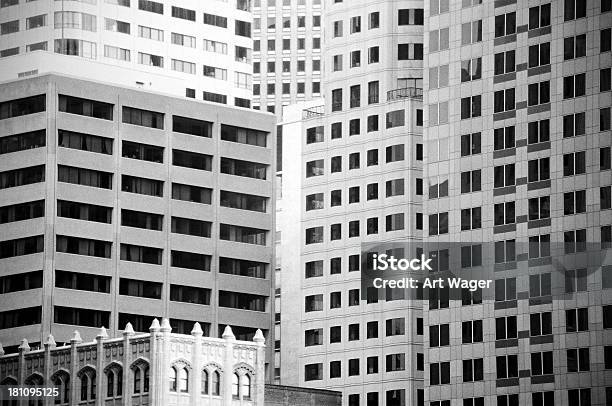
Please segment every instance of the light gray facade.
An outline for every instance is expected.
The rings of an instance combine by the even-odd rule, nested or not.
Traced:
[[[550,405],[609,405],[612,401],[612,323],[612,294],[608,267],[579,267],[586,255],[597,257],[610,247],[610,109],[612,101],[610,91],[610,28],[612,24],[609,1],[425,1],[425,184],[426,242],[447,242],[484,248],[494,246],[496,254],[482,260],[494,262],[495,297],[481,302],[473,299],[425,303],[425,342],[434,343],[426,350],[426,404],[437,405]]]
[[[76,324],[86,340],[94,337],[97,325],[104,325],[113,336],[129,321],[137,331],[146,331],[153,317],[168,317],[175,332],[187,334],[196,321],[201,323],[205,336],[220,337],[225,325],[231,325],[237,338],[248,339],[260,328],[269,341],[273,335],[273,263],[275,118],[270,114],[242,111],[209,103],[185,100],[57,75],[44,75],[2,84],[2,117],[0,124],[3,146],[0,164],[3,181],[0,198],[3,220],[0,226],[3,249],[1,263],[3,288],[0,303],[3,319],[0,340],[8,350],[24,337],[35,345],[50,333],[59,342],[68,342]],[[42,111],[19,104],[15,100],[42,94]],[[21,203],[40,201],[43,206],[16,216]],[[24,133],[43,132],[36,142],[24,141]],[[19,170],[26,167],[39,168],[28,175]],[[31,272],[29,284],[17,282]],[[22,308],[32,308],[31,314],[23,313]]]

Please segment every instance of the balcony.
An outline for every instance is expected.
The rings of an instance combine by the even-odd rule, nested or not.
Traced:
[[[302,119],[309,119],[315,117],[322,116],[324,113],[324,105],[318,105],[320,106],[316,106],[306,109],[302,110]]]
[[[387,92],[387,101],[392,101],[407,98],[422,100],[423,94],[423,89],[414,87],[407,87],[405,88],[400,88],[392,90]]]

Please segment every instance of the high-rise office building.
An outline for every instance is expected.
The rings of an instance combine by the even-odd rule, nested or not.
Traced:
[[[237,108],[156,94],[48,73],[2,84],[2,100],[0,104],[0,269],[0,341],[9,353],[23,336],[36,346],[50,333],[59,342],[68,342],[76,325],[85,339],[91,339],[101,325],[116,335],[129,321],[136,331],[146,331],[154,317],[168,317],[175,333],[188,333],[196,320],[201,323],[205,336],[220,337],[225,325],[230,325],[238,339],[251,339],[258,328],[271,340],[273,278],[274,182],[274,116]]]
[[[434,0],[425,2],[425,184],[426,241],[461,244],[461,272],[488,266],[495,288],[488,299],[468,294],[457,300],[432,300],[424,305],[426,355],[425,388],[427,405],[505,406],[612,405],[612,285],[609,266],[587,265],[585,259],[606,255],[601,250],[610,248],[612,216],[610,198],[611,95],[610,90],[612,12],[610,0],[525,1]]]
[[[321,0],[256,0],[252,2],[253,8],[253,108],[275,113],[280,117],[285,106],[321,96],[321,80],[322,64],[321,53],[323,33],[322,11],[323,5]]]
[[[138,329],[145,329],[152,316],[169,317],[176,331],[186,331],[190,322],[200,320],[207,335],[216,336],[225,323],[238,327],[239,336],[250,337],[258,327],[271,332],[272,246],[269,235],[273,229],[274,118],[260,113],[242,112],[238,123],[234,109],[180,98],[192,98],[249,108],[251,95],[251,18],[249,2],[238,1],[206,3],[187,2],[170,5],[151,1],[94,1],[2,1],[0,24],[2,99],[3,250],[2,299],[2,342],[9,352],[22,335],[35,344],[51,331],[59,341],[68,339],[74,325],[92,327],[105,326],[115,332],[129,320]]]
[[[250,107],[252,74],[252,46],[251,29],[252,17],[249,0],[215,0],[203,2],[195,0],[178,0],[170,3],[145,0],[4,0],[0,7],[0,56],[3,66],[1,80],[14,79],[19,75],[57,71],[109,82],[128,87],[134,87],[241,107]],[[72,55],[80,58],[57,58],[56,55]],[[29,55],[24,60],[16,55]]]
[[[362,243],[420,238],[422,223],[421,204],[422,124],[421,95],[423,47],[423,1],[374,3],[351,1],[325,1],[324,15],[325,33],[323,55],[325,103],[313,101],[290,107],[283,113],[282,197],[283,207],[278,220],[281,233],[282,266],[281,271],[281,384],[342,390],[344,405],[409,405],[423,398],[423,362],[421,309],[393,294],[380,298],[375,290],[367,300],[361,300],[360,257]]]

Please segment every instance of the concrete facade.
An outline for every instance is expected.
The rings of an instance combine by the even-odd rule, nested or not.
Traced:
[[[253,104],[254,108],[276,113],[278,117],[282,117],[284,107],[298,102],[321,97],[321,74],[323,70],[322,50],[323,46],[324,13],[323,12],[324,2],[320,0],[301,0],[297,1],[281,0],[253,0],[254,78],[253,83],[254,87]]]
[[[281,233],[281,384],[336,390],[343,393],[342,405],[409,405],[423,398],[423,371],[417,365],[423,353],[422,336],[416,331],[422,308],[406,301],[380,298],[376,302],[366,303],[360,296],[361,247],[364,243],[420,239],[421,214],[422,120],[422,1],[400,2],[326,1],[324,6],[323,101],[314,100],[287,108],[283,113],[282,210],[277,223]]]
[[[252,16],[249,0],[218,0],[203,2],[195,0],[183,0],[170,3],[145,0],[93,0],[71,1],[42,0],[38,1],[10,0],[2,4],[0,15],[0,55],[3,63],[13,63],[18,69],[2,69],[2,80],[16,79],[18,74],[56,72],[81,76],[93,80],[104,79],[122,86],[165,93],[180,97],[189,97],[249,108],[252,95]],[[54,54],[63,58],[53,58]]]
[[[454,300],[444,306],[424,304],[425,342],[444,327],[446,343],[427,348],[425,361],[430,370],[425,372],[426,404],[479,405],[609,405],[612,400],[610,352],[612,343],[609,268],[595,266],[575,271],[587,253],[592,259],[605,254],[612,220],[608,195],[610,188],[610,69],[612,62],[609,43],[612,20],[609,1],[425,1],[425,124],[426,234],[428,243],[449,242],[500,247],[499,255],[482,258],[494,263],[495,297],[479,302]],[[480,323],[478,338],[462,336],[463,323]],[[448,368],[451,372],[445,378],[436,372]],[[534,248],[551,246],[549,254]],[[566,264],[566,269],[558,269],[557,263]]]
[[[190,101],[57,75],[46,75],[2,84],[2,119],[0,123],[3,146],[0,164],[3,181],[0,197],[3,219],[0,225],[2,244],[1,342],[10,353],[24,336],[34,348],[50,333],[59,342],[69,342],[76,324],[85,340],[95,337],[97,325],[103,325],[115,336],[126,322],[131,322],[136,331],[146,331],[153,317],[167,317],[177,333],[188,333],[194,322],[200,322],[205,336],[220,337],[225,325],[232,325],[237,338],[250,340],[258,328],[272,341],[274,305],[273,298],[274,162],[275,139],[274,116],[265,113],[242,111],[209,103]],[[40,94],[43,109],[33,110],[17,100]],[[37,208],[19,216],[27,202],[37,202]],[[42,134],[42,138],[26,142],[25,134]],[[21,171],[27,167],[37,168],[33,176]]]

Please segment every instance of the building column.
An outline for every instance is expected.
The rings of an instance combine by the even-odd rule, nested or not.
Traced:
[[[103,340],[108,339],[108,335],[106,329],[102,326],[99,332],[96,337],[96,351],[97,355],[96,362],[96,393],[95,406],[103,406],[105,402],[104,379],[104,345]]]
[[[160,327],[158,320],[155,317],[149,329],[150,333],[149,340],[150,340],[149,361],[149,390],[150,406],[159,406],[158,388],[162,384],[159,380],[159,374],[157,362],[159,349],[157,343],[157,337]]]
[[[77,345],[81,343],[82,341],[81,337],[78,331],[75,330],[74,334],[70,341],[71,348],[70,349],[70,406],[77,406],[79,402],[78,399],[78,389],[80,385],[77,378],[78,368],[78,360]]]
[[[223,385],[222,392],[223,405],[232,405],[232,386],[233,364],[233,349],[235,340],[235,337],[230,326],[229,325],[225,327],[222,337],[225,341],[225,354],[223,367],[224,371],[222,382]]]
[[[47,340],[44,344],[44,382],[45,386],[49,387],[54,386],[51,380],[52,371],[51,350],[56,349],[56,343],[53,336],[50,333]],[[48,397],[44,399],[45,406],[52,406],[54,403],[54,397]]]
[[[169,360],[170,362],[169,353],[169,345],[171,329],[168,318],[163,318],[160,330],[162,337],[160,352],[157,362],[158,366],[158,378],[162,381],[158,383],[158,403],[151,406],[161,406],[166,404],[166,400],[169,395]]]
[[[19,353],[18,360],[18,368],[19,372],[18,381],[18,386],[25,386],[25,381],[27,377],[26,375],[25,360],[25,354],[30,352],[30,347],[27,339],[23,337],[21,344],[18,348]],[[22,406],[28,406],[28,399],[21,399],[18,403]]]
[[[134,331],[132,325],[128,322],[125,327],[123,334],[123,349],[124,351],[122,363],[123,363],[122,372],[123,377],[122,382],[122,405],[128,406],[132,404],[132,385],[130,385],[130,366],[132,361],[131,357],[130,342],[130,337],[134,335]],[[144,376],[141,378],[144,379]]]
[[[202,371],[201,358],[201,351],[203,331],[200,324],[196,322],[191,332],[191,333],[194,338],[192,364],[192,380],[189,392],[190,392],[190,406],[197,406],[200,404],[201,384],[201,375]]]
[[[255,404],[257,406],[264,406],[265,375],[265,355],[266,351],[265,346],[265,339],[261,330],[258,329],[253,339],[253,340],[257,345],[255,367]]]

